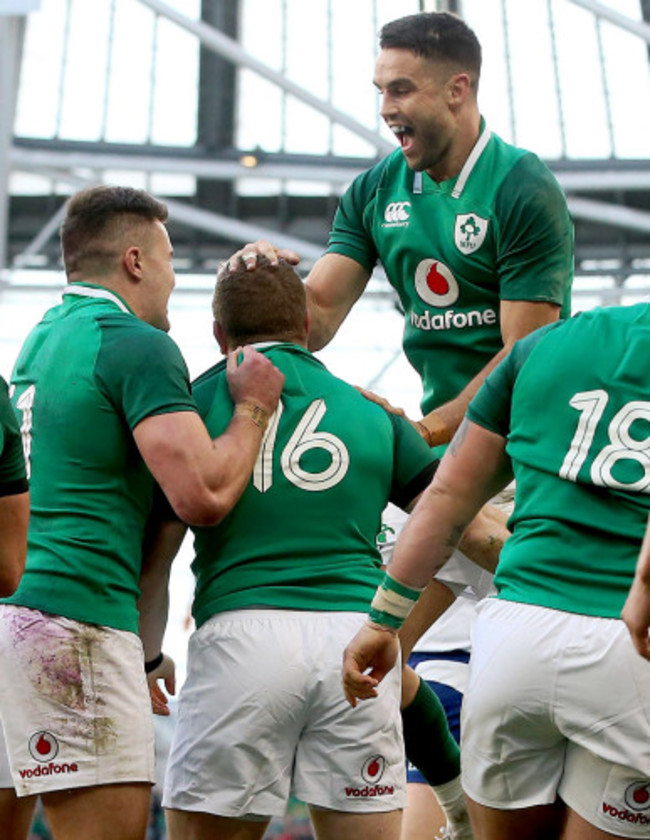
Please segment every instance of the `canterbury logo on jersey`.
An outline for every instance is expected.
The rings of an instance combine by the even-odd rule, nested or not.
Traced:
[[[399,202],[392,202],[387,205],[384,211],[384,223],[381,227],[403,227],[408,226],[410,216],[411,204],[409,201],[401,201]]]

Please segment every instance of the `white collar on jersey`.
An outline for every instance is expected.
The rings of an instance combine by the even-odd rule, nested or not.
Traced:
[[[491,132],[485,123],[483,130],[460,172],[457,180],[451,194],[452,198],[459,198],[462,193],[468,179],[481,154],[485,148],[491,136]],[[414,194],[422,194],[423,171],[418,171],[414,173],[413,190]]]
[[[63,290],[63,295],[73,295],[108,300],[114,303],[124,312],[133,314],[123,301],[117,295],[106,289],[77,284],[67,284]]]

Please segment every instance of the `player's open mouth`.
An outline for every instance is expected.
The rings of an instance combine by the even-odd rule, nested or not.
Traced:
[[[391,130],[397,138],[403,149],[409,144],[411,138],[413,137],[414,133],[413,129],[407,126],[401,125],[392,125]]]

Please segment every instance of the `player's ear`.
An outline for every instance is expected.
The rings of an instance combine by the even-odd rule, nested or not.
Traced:
[[[228,351],[228,344],[226,334],[224,329],[221,323],[214,321],[213,324],[213,334],[219,346],[222,353],[226,355]]]
[[[121,261],[123,267],[129,276],[135,280],[140,280],[142,276],[142,254],[140,248],[137,246],[130,246],[123,252]]]
[[[472,88],[470,75],[464,72],[454,74],[448,79],[447,88],[448,101],[450,106],[458,106],[462,104],[469,98]]]

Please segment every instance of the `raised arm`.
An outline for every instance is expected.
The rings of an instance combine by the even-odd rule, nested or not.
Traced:
[[[307,302],[310,315],[310,327],[308,339],[309,349],[313,351],[321,349],[330,342],[353,306],[366,288],[370,275],[366,269],[354,260],[344,255],[329,253],[319,259],[313,267],[306,280]]]

